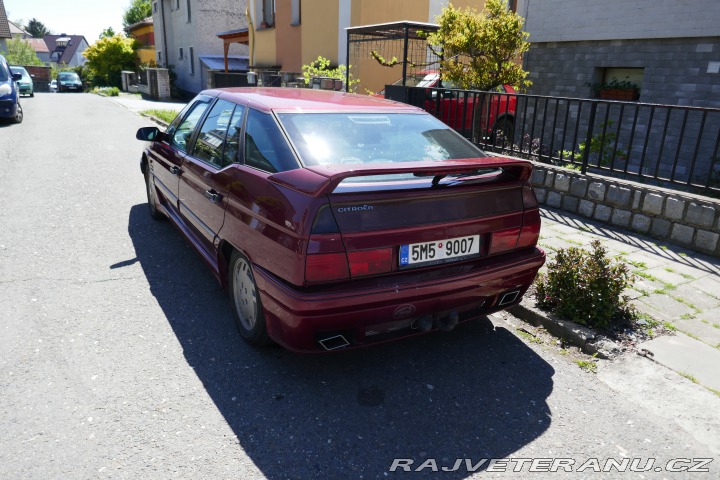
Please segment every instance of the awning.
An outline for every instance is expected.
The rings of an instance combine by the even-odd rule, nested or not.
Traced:
[[[225,70],[225,60],[223,55],[204,55],[199,57],[200,61],[208,67],[208,69],[215,70]],[[236,55],[236,56],[227,56],[228,66],[227,64],[229,70],[238,71],[247,71],[249,64],[249,56]]]

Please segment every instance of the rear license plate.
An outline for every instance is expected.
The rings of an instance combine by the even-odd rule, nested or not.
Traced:
[[[400,245],[399,263],[401,267],[439,264],[459,260],[478,255],[480,251],[480,235],[471,236],[428,242],[404,245]]]

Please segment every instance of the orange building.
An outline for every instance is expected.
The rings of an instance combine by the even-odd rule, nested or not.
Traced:
[[[307,64],[322,56],[330,60],[333,66],[345,64],[347,55],[347,35],[344,28],[403,21],[426,23],[434,23],[443,6],[447,4],[446,0],[247,0],[252,31],[250,37],[250,54],[251,64],[256,67],[274,67],[286,72],[300,72],[302,65]],[[391,68],[383,66],[374,60],[363,59],[351,70],[361,81],[357,92],[377,91],[401,76],[401,68],[397,66]],[[486,0],[452,0],[455,8],[474,7],[481,11]]]
[[[156,55],[154,33],[154,23],[152,17],[148,17],[139,22],[129,26],[125,29],[128,35],[136,40],[138,44],[138,48],[136,52],[138,64],[155,63]]]

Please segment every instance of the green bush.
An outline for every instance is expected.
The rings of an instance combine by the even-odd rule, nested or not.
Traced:
[[[95,87],[92,91],[92,93],[98,94],[106,96],[119,96],[120,90],[116,87]]]
[[[623,296],[623,291],[632,285],[633,277],[626,264],[607,257],[607,251],[597,239],[591,243],[592,251],[574,247],[558,250],[554,260],[548,264],[548,273],[538,275],[535,283],[537,304],[540,308],[549,309],[562,318],[593,327],[608,329],[629,323],[634,315],[634,308],[629,305],[627,296]]]

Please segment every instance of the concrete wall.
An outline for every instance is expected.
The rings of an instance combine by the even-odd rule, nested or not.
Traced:
[[[720,2],[715,0],[541,0],[535,0],[524,9],[526,18],[526,30],[531,33],[530,42],[636,39],[703,37],[720,36]]]
[[[600,222],[641,233],[700,252],[720,257],[720,200],[590,174],[584,175],[568,169],[535,163],[532,180],[538,199],[541,204],[575,213]]]
[[[640,102],[689,106],[720,107],[720,36],[713,37],[642,40],[630,40],[533,43],[525,59],[525,69],[529,71],[533,84],[528,93],[543,95],[588,98],[594,94],[587,83],[601,82],[603,68],[643,68],[640,96]]]

